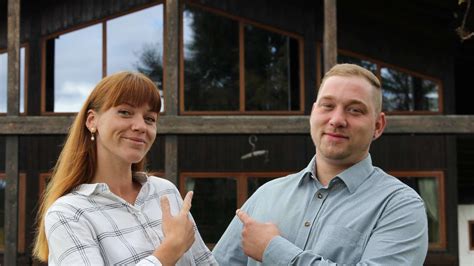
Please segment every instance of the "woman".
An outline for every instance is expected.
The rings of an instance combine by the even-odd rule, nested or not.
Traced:
[[[157,88],[152,81],[142,74],[129,72],[121,72],[105,78],[96,86],[77,115],[55,167],[38,213],[39,226],[34,251],[36,257],[53,265],[83,264],[88,265],[134,264],[143,265],[217,265],[212,255],[203,242],[189,213],[191,205],[192,192],[187,194],[183,202],[176,187],[169,181],[144,174],[145,156],[155,139],[156,133],[156,125],[161,105],[160,96]]]

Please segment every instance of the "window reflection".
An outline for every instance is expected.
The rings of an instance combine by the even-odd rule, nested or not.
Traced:
[[[245,64],[246,110],[272,111],[277,110],[299,110],[299,82],[298,71],[299,65],[298,54],[298,43],[296,39],[276,33],[271,32],[248,25],[245,25]]]
[[[383,102],[384,110],[389,111],[417,111],[421,110],[438,111],[438,86],[432,81],[423,79],[403,72],[385,67],[381,67],[381,77],[383,92]]]
[[[236,180],[232,178],[186,178],[185,185],[186,189],[194,191],[193,200],[192,213],[198,227],[201,235],[205,243],[217,243],[223,233],[234,216],[237,208],[237,187]]]
[[[45,89],[46,93],[45,112],[77,112],[93,88],[103,76],[120,71],[136,71],[141,72],[150,77],[160,89],[160,95],[163,95],[163,62],[162,58],[163,50],[163,5],[160,4],[126,15],[55,37],[46,41],[46,72]],[[106,47],[102,41],[103,36],[107,36]]]
[[[8,57],[7,52],[2,52],[0,55],[0,113],[7,113],[7,101],[8,71]],[[23,113],[25,105],[24,101],[25,97],[25,66],[26,62],[25,55],[25,48],[20,48],[20,100],[20,112]]]
[[[184,60],[184,102],[185,110],[194,111],[232,110],[235,111],[239,109],[239,59],[238,24],[236,21],[215,15],[186,5],[183,14],[183,38]]]
[[[97,24],[59,36],[53,39],[48,40],[46,44],[47,62],[46,93],[47,91],[46,100],[47,100],[46,111],[63,112],[77,112],[95,85],[102,78],[102,24]]]
[[[422,198],[424,202],[427,215],[428,219],[428,225],[429,243],[436,243],[440,241],[440,214],[439,197],[438,193],[439,189],[438,179],[434,178],[426,177],[399,177],[400,180],[415,190]]]
[[[162,58],[163,50],[163,4],[152,7],[107,21],[107,74],[111,74],[123,70],[136,71],[143,73],[152,79],[160,90],[160,94],[163,95],[162,91],[163,87],[163,62]],[[162,103],[162,112],[164,107]]]

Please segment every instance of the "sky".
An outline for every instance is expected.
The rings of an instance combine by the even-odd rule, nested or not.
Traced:
[[[7,65],[8,56],[6,51],[0,54],[0,113],[6,113],[7,109],[7,74],[8,70]],[[25,64],[25,48],[21,48],[20,51],[20,112],[24,112],[24,98]]]

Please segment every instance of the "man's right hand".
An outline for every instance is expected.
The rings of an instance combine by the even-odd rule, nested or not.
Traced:
[[[160,261],[164,265],[174,265],[185,252],[191,247],[194,242],[195,234],[194,229],[194,225],[189,218],[193,193],[191,190],[185,197],[182,209],[180,211],[176,216],[172,216],[170,209],[169,199],[164,195],[160,199],[162,214],[162,227],[165,238],[159,247],[155,250],[154,254]]]

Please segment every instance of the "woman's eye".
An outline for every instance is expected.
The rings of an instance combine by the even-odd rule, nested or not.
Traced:
[[[121,115],[126,116],[128,116],[132,114],[127,110],[120,110],[117,112]]]
[[[156,119],[153,117],[146,117],[145,120],[147,123],[151,124],[156,122]]]

